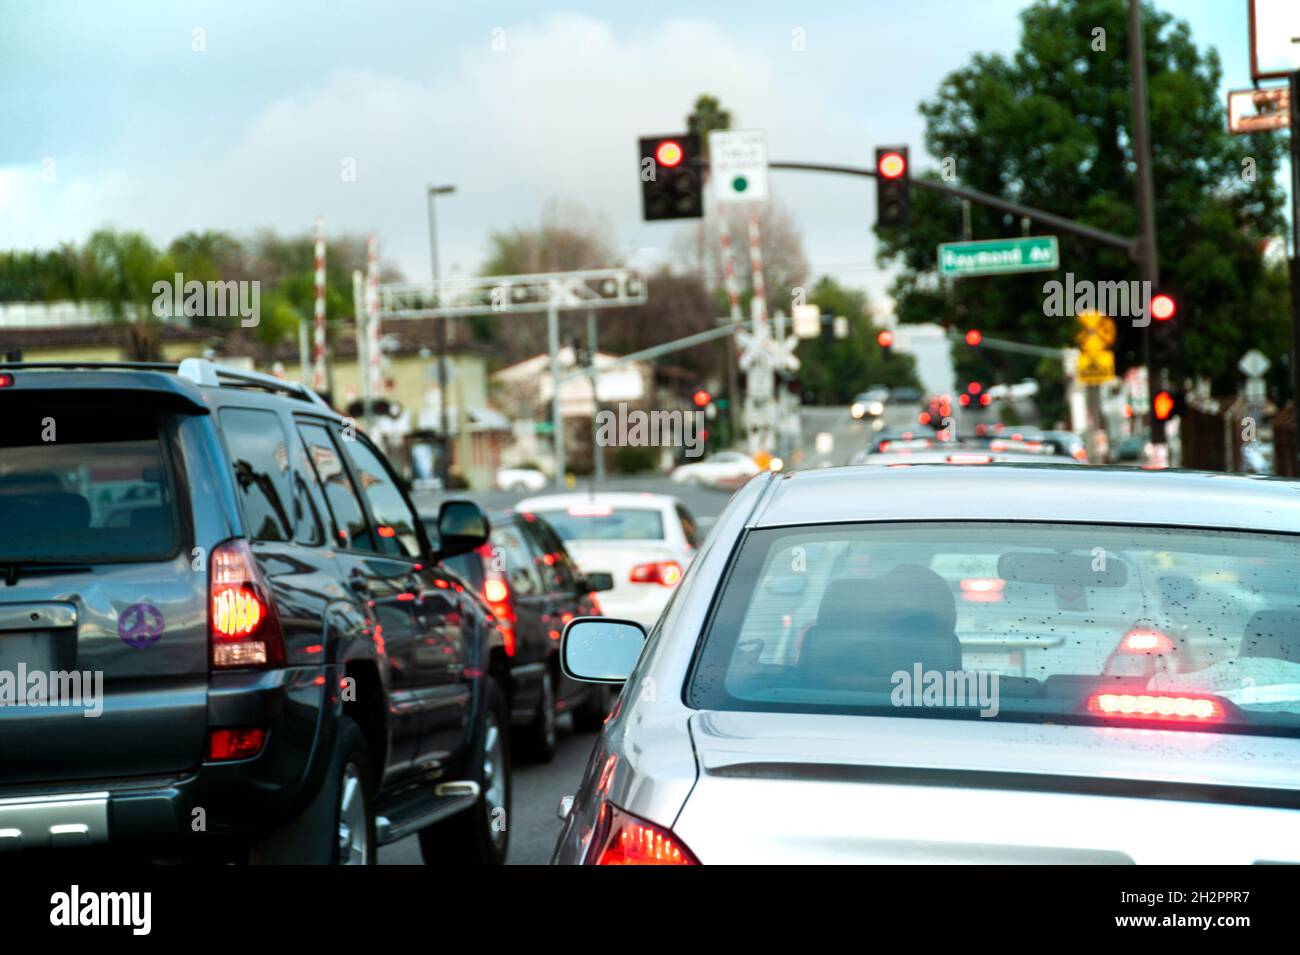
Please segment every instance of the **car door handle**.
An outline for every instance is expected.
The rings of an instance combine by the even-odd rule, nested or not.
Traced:
[[[348,577],[348,585],[351,590],[359,596],[369,598],[372,594],[369,582],[365,576],[355,572]]]

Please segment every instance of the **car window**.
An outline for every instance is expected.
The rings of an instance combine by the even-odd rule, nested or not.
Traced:
[[[689,511],[682,505],[678,504],[674,507],[688,545],[693,549],[698,549],[702,541],[701,535],[698,526]]]
[[[540,510],[535,513],[543,517],[564,541],[575,541],[664,540],[663,514],[657,509],[615,507],[599,504],[576,504],[565,510]]]
[[[293,540],[299,517],[305,521],[307,515],[296,488],[289,441],[278,415],[274,411],[240,408],[224,408],[219,415],[248,532],[253,539],[267,541],[288,541]]]
[[[535,561],[535,553],[517,526],[512,523],[494,526],[490,535],[495,557],[503,563],[503,570],[510,588],[517,596],[532,596],[540,594],[544,591],[542,579],[538,573]]]
[[[576,587],[576,572],[560,539],[544,520],[529,514],[522,525],[536,549],[535,564],[544,585],[549,592],[573,592]]]
[[[1300,586],[1293,569],[1300,564],[1300,537],[1174,529],[969,523],[865,525],[751,531],[745,540],[704,641],[690,696],[699,707],[910,715],[923,683],[938,688],[930,715],[1070,722],[1096,720],[1111,707],[1190,707],[1198,726],[1300,733]],[[991,714],[971,705],[977,688],[994,694]]]
[[[0,413],[0,536],[5,560],[68,560],[89,561],[161,558],[176,552],[178,537],[171,473],[157,416],[130,409],[73,407],[44,404],[39,409],[7,406]]]
[[[396,556],[419,557],[421,550],[417,529],[418,519],[402,495],[381,459],[367,444],[360,440],[345,441],[345,452],[353,465],[357,482],[374,518],[380,552]]]
[[[372,551],[376,548],[351,480],[343,466],[337,447],[327,430],[321,425],[300,423],[299,430],[318,479],[325,492],[325,498],[333,519],[332,537],[341,548]]]

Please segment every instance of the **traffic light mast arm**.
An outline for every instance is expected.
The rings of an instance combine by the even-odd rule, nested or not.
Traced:
[[[977,348],[984,348],[1061,359],[1064,355],[1063,349],[1027,344],[983,335]],[[962,338],[955,330],[949,329],[947,337],[950,342],[961,342]]]
[[[1106,231],[1080,222],[974,190],[947,184],[940,181],[914,177],[910,179],[911,185],[968,200],[1002,212],[1014,214],[1090,240],[1122,249],[1131,257],[1136,257],[1137,240]],[[859,167],[814,163],[770,162],[768,168],[830,173],[875,178],[875,169]]]

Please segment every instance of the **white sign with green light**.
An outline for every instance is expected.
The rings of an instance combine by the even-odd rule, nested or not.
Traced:
[[[709,132],[710,177],[714,187],[715,197],[719,204],[733,204],[764,201],[768,199],[768,168],[766,135],[765,130],[723,130]]]

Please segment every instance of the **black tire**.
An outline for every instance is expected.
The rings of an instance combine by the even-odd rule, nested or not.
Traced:
[[[597,684],[591,687],[591,692],[581,705],[572,711],[574,729],[580,732],[597,732],[601,730],[609,710],[611,699],[609,685]]]
[[[556,754],[558,738],[557,716],[554,675],[548,667],[543,674],[539,701],[530,722],[516,729],[517,750],[523,759],[531,763],[550,763]]]
[[[475,749],[473,779],[480,785],[480,796],[472,807],[421,831],[418,835],[422,859],[426,865],[471,864],[504,865],[508,849],[511,784],[508,720],[502,692],[489,680],[487,686],[488,697],[485,718]],[[488,778],[488,763],[493,763],[492,778]]]
[[[361,730],[349,716],[339,717],[333,754],[322,786],[305,809],[291,820],[255,841],[249,848],[248,861],[252,864],[354,864],[377,865],[378,849],[375,830],[373,777],[368,751]],[[346,854],[342,849],[345,838],[350,848]]]

